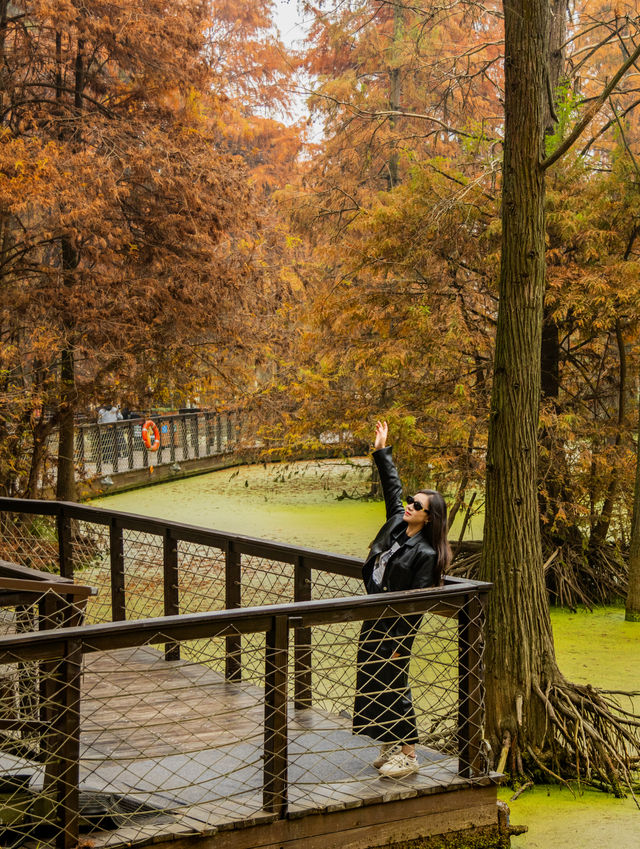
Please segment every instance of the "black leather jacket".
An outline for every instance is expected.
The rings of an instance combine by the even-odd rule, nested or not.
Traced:
[[[372,580],[372,576],[378,554],[389,549],[394,541],[407,527],[403,519],[404,509],[402,502],[402,486],[392,456],[392,449],[388,447],[372,452],[379,472],[385,500],[387,520],[374,539],[363,567],[363,579],[368,593],[380,592]],[[423,530],[405,541],[389,560],[384,574],[381,590],[391,592],[430,587],[434,585],[436,561],[436,552],[428,541]]]

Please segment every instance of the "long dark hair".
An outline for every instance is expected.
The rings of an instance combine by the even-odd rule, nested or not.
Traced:
[[[422,532],[435,550],[437,557],[434,585],[439,586],[453,555],[448,540],[448,529],[447,508],[445,500],[439,492],[431,490],[420,490],[421,493],[429,496],[429,513],[430,519],[424,527]]]

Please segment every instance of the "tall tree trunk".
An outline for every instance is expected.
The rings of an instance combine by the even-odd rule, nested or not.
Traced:
[[[637,457],[631,535],[628,570],[628,589],[625,607],[625,620],[640,622],[640,396],[639,394],[638,417],[639,424],[638,428],[636,452]]]
[[[552,0],[549,18],[548,57],[545,82],[546,92],[543,96],[544,108],[544,137],[552,136],[556,130],[558,119],[556,114],[558,93],[564,72],[567,14],[567,0]],[[564,483],[567,479],[564,446],[558,446],[554,432],[545,426],[540,433],[540,441],[543,448],[543,459],[539,477],[546,483],[539,493],[540,514],[548,519],[547,527],[552,527],[564,494]],[[545,304],[543,310],[543,318],[541,348],[541,400],[554,409],[558,408],[560,389],[560,362],[561,352],[559,328],[550,308]]]
[[[65,317],[66,343],[61,351],[60,376],[60,411],[56,498],[60,500],[75,501],[75,482],[74,443],[75,439],[74,422],[77,399],[73,342],[74,334],[74,316]],[[61,238],[62,271],[64,284],[71,288],[73,284],[73,274],[79,263],[78,251],[67,236]],[[84,74],[84,39],[78,39],[75,64],[74,95],[74,106],[78,115],[82,114],[83,104]],[[61,43],[61,35],[56,33],[56,47],[58,53]],[[60,78],[57,76],[57,96],[61,97]]]
[[[590,538],[590,548],[593,555],[598,556],[598,548],[605,542],[611,522],[615,505],[615,498],[619,483],[619,469],[618,464],[614,464],[611,470],[601,511]],[[621,446],[626,416],[627,380],[627,367],[626,352],[621,322],[618,316],[615,323],[615,330],[619,359],[619,383],[617,429],[614,445],[616,449]]]
[[[75,500],[74,427],[76,400],[75,373],[73,351],[67,346],[61,353],[61,381],[58,456],[56,490],[56,499],[70,501]]]
[[[401,85],[400,64],[400,56],[403,28],[403,7],[400,3],[394,6],[393,31],[393,39],[391,47],[391,65],[389,73],[390,83],[390,89],[389,104],[390,110],[400,110]],[[388,182],[390,191],[399,183],[399,160],[396,142],[393,138],[391,152],[388,165]],[[391,116],[390,125],[392,132],[396,129],[397,119]]]
[[[557,672],[543,568],[537,498],[537,442],[540,390],[540,360],[545,270],[544,172],[541,168],[549,6],[548,0],[517,0],[503,5],[505,18],[505,132],[502,213],[502,248],[498,317],[487,456],[486,514],[481,577],[495,584],[488,603],[486,640],[487,698],[487,732],[494,744],[500,743],[506,730],[533,747],[541,746],[545,736],[546,716],[543,702],[535,696],[535,687],[544,688]]]

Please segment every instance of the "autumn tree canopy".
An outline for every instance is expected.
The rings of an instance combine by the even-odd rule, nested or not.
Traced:
[[[304,245],[291,264],[306,293],[283,306],[283,347],[270,399],[283,418],[272,417],[275,435],[315,439],[328,425],[365,436],[367,422],[383,413],[403,435],[398,447],[408,473],[419,483],[428,469],[434,483],[448,488],[455,507],[484,489],[487,429],[497,315],[501,227],[500,214],[504,131],[503,22],[500,7],[458,4],[444,11],[429,2],[407,6],[372,1],[321,6],[312,30],[306,64],[318,81],[309,105],[326,132],[322,143],[302,165],[300,176],[280,196]],[[560,601],[607,598],[618,593],[625,570],[619,558],[628,543],[635,455],[630,433],[636,426],[631,395],[639,373],[636,339],[638,311],[636,203],[638,122],[637,73],[632,63],[623,77],[614,77],[635,48],[634,18],[613,15],[596,3],[580,4],[568,18],[562,2],[555,7],[544,101],[545,156],[560,149],[575,132],[578,140],[547,172],[544,318],[540,356],[541,384],[538,499],[549,588]]]
[[[6,2],[0,3],[2,79],[0,215],[3,283],[0,295],[4,421],[6,430],[5,490],[33,436],[37,452],[49,430],[57,426],[61,435],[57,493],[69,497],[73,490],[73,421],[75,412],[104,393],[128,393],[142,404],[146,396],[160,401],[164,390],[179,381],[188,394],[203,350],[233,347],[247,302],[260,295],[264,276],[254,256],[262,215],[254,193],[258,166],[247,154],[256,139],[281,136],[293,151],[295,133],[251,112],[251,99],[264,98],[269,75],[278,78],[277,67],[265,68],[266,45],[245,43],[246,67],[229,69],[229,4],[182,0],[170,7],[158,2]],[[246,27],[265,27],[265,10],[246,2]],[[274,157],[261,168],[268,172]]]

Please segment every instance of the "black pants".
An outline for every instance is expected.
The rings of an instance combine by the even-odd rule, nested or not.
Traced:
[[[366,735],[383,743],[401,742],[412,745],[418,741],[416,720],[408,678],[412,644],[422,617],[413,615],[403,620],[396,617],[364,621],[361,628],[357,656],[356,692],[354,706],[353,731],[357,734]],[[409,633],[399,640],[391,632],[399,622],[407,622]],[[398,659],[390,656],[396,651],[399,655]]]

